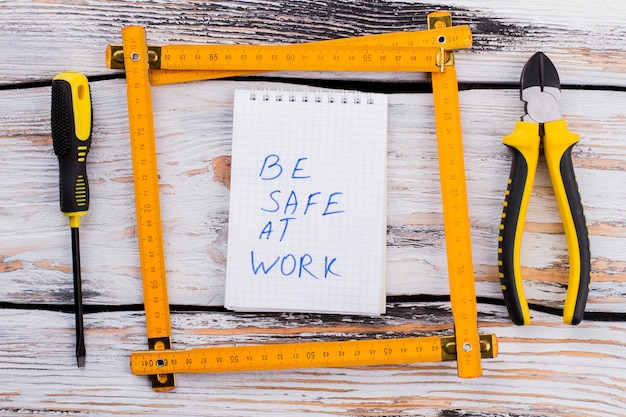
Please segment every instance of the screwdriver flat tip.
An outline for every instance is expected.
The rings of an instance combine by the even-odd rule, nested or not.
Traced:
[[[85,367],[86,361],[86,355],[84,351],[81,354],[77,353],[77,357],[76,355],[77,360],[77,364],[79,368]]]

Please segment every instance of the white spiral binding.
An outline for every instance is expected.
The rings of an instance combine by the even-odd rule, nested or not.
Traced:
[[[280,90],[273,91],[269,90],[264,90],[260,91],[254,90],[250,94],[250,101],[263,100],[261,101],[294,102],[299,101],[307,103],[327,103],[331,104],[335,103],[342,104],[365,104],[369,105],[375,103],[375,98],[373,94],[369,93],[354,91],[299,91],[301,92],[291,90],[287,92]]]

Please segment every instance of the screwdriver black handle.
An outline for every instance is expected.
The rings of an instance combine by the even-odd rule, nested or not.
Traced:
[[[72,218],[84,215],[89,207],[89,189],[86,168],[86,160],[91,144],[92,120],[92,110],[90,89],[86,76],[77,72],[63,72],[54,77],[52,84],[51,117],[51,128],[54,151],[58,158],[59,164],[60,206],[61,211]]]

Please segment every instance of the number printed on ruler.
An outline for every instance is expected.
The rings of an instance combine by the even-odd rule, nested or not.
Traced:
[[[441,48],[356,46],[339,46],[300,44],[302,45],[261,45],[257,46],[247,45],[213,45],[209,46],[193,45],[165,45],[161,47],[162,59],[160,69],[181,70],[235,70],[266,71],[289,70],[324,71],[387,71],[430,72],[438,70],[437,57],[441,52]]]
[[[320,41],[308,43],[276,46],[244,45],[214,45],[210,44],[150,46],[150,80],[153,85],[159,85],[246,75],[267,71],[300,69],[312,71],[315,60],[318,70],[353,71],[416,71],[429,72],[440,69],[441,62],[436,62],[442,51],[448,51],[469,48],[472,44],[472,34],[468,25],[409,32],[396,32]],[[123,47],[119,45],[109,45],[107,49],[107,67],[114,69],[124,69]],[[328,59],[338,53],[344,55],[349,53],[353,59],[340,59],[334,63]],[[307,62],[299,62],[303,56],[310,58]],[[453,65],[452,61],[445,60],[445,65]],[[271,53],[271,48],[282,53]],[[168,66],[179,69],[167,69]],[[234,66],[243,66],[236,70]],[[424,62],[433,58],[432,62]],[[239,58],[239,64],[234,63]]]
[[[123,30],[123,40],[127,55],[125,59],[127,86],[127,94],[129,98],[128,108],[131,140],[131,153],[133,164],[133,171],[139,250],[146,315],[146,325],[149,339],[156,338],[169,337],[170,327],[169,306],[167,294],[161,224],[156,150],[151,92],[147,74],[147,63],[148,55],[143,28],[130,27]]]
[[[331,342],[311,342],[287,344],[275,344],[203,348],[187,350],[178,350],[134,352],[131,356],[131,372],[135,375],[152,375],[158,373],[184,373],[229,372],[261,370],[273,370],[294,368],[337,367],[425,362],[438,362],[443,360],[445,345],[441,337],[360,340]]]
[[[461,347],[457,354],[459,377],[476,377],[482,374],[480,357],[476,302],[467,195],[466,191],[464,161],[456,72],[454,67],[448,67],[445,72],[432,74],[433,92],[435,103],[435,112],[440,170],[445,235],[452,310],[455,325],[456,344]]]

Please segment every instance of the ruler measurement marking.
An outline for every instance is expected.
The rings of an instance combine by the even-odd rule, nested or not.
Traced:
[[[432,72],[432,80],[439,160],[447,260],[452,311],[455,325],[456,350],[459,377],[479,377],[482,373],[480,346],[477,321],[476,296],[475,292],[473,262],[471,250],[471,233],[469,219],[461,125],[457,77],[455,66],[447,66],[443,72]],[[429,27],[451,23],[449,16],[429,18]]]
[[[148,75],[148,50],[145,38],[145,30],[140,27],[123,28],[122,34],[125,56],[129,122],[135,196],[135,205],[137,220],[137,231],[148,341],[149,348],[160,350],[171,348],[170,333],[170,315],[166,281],[160,210],[160,197],[158,191],[158,179],[156,147],[151,92]],[[153,387],[157,390],[168,390],[174,387],[174,375],[158,374],[152,377]]]
[[[258,72],[247,69],[236,70],[200,70],[196,73],[187,68],[177,70],[153,69],[159,67],[161,60],[156,58],[169,55],[161,50],[171,48],[168,60],[172,58],[171,52],[180,47],[189,48],[195,53],[210,51],[212,47],[225,48],[238,48],[240,52],[246,49],[257,51],[265,47],[302,48],[315,48],[329,50],[333,47],[344,48],[349,46],[362,48],[366,47],[377,48],[383,47],[404,48],[434,48],[448,50],[467,48],[472,46],[472,35],[469,26],[458,26],[454,27],[443,27],[415,32],[397,32],[321,41],[301,44],[275,45],[168,45],[161,47],[149,46],[152,58],[151,82],[155,85],[159,85],[179,82],[218,78],[250,74]],[[119,69],[123,68],[122,49],[119,45],[110,45],[107,50],[107,66]],[[253,53],[246,53],[246,56],[251,57]]]
[[[438,47],[444,51],[472,47],[472,35],[469,26],[457,26],[455,27],[442,27],[416,32],[398,32],[363,36],[359,37],[328,40],[294,45],[300,47],[310,47],[351,46],[364,47],[368,46],[377,47]],[[204,80],[255,74],[265,71],[254,71],[249,69],[233,70],[191,70],[187,68],[178,70],[158,69],[151,69],[150,74],[151,85],[161,85],[174,83]],[[118,58],[122,55],[122,47],[118,45],[110,45],[107,51],[107,65],[111,68],[123,68],[123,61]],[[160,63],[158,57],[162,56],[162,47],[155,47],[151,46],[150,49],[155,65]],[[210,48],[212,45],[188,45],[197,48]],[[258,47],[258,45],[247,45],[243,47]],[[445,64],[453,65],[453,61]]]
[[[361,366],[366,365],[386,365],[417,362],[435,362],[442,361],[442,343],[443,337],[432,337],[326,342],[311,342],[287,344],[240,346],[225,346],[193,349],[182,351],[175,350],[135,352],[131,355],[131,369],[134,375],[149,375],[160,371],[170,373],[234,372],[245,370],[273,370],[293,368]]]
[[[218,70],[222,71],[235,70],[264,71],[289,70],[330,71],[387,71],[430,72],[439,70],[436,59],[442,48],[432,48],[434,47],[402,48],[387,46],[373,47],[353,45],[355,46],[312,46],[304,43],[303,45],[258,46],[242,45],[215,45],[205,46],[183,45],[166,45],[161,47],[161,59],[159,69],[164,70]]]

